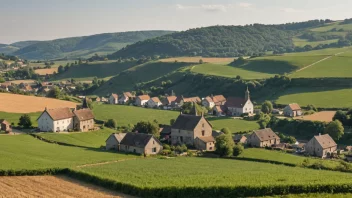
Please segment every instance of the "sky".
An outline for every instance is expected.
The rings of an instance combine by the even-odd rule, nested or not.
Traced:
[[[341,20],[347,18],[352,18],[352,0],[236,0],[0,0],[0,43],[8,44],[19,41],[30,40],[49,40],[68,37],[88,35],[111,32],[119,32],[145,30],[186,30],[192,28],[216,25],[242,25],[256,23],[273,24],[304,21],[314,19],[326,19]]]

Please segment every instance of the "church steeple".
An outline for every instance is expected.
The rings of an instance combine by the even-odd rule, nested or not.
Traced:
[[[245,101],[248,101],[250,98],[250,93],[247,85],[247,89],[245,93]]]

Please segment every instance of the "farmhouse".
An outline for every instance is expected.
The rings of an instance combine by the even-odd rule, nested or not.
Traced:
[[[120,96],[118,102],[120,104],[125,104],[129,101],[131,101],[135,98],[133,94],[129,92],[123,92]]]
[[[250,93],[248,89],[248,87],[245,93],[245,98],[231,97],[227,99],[226,103],[227,111],[228,115],[233,116],[240,116],[245,113],[252,114],[253,114],[254,106],[250,99]]]
[[[73,129],[73,119],[74,115],[71,109],[69,108],[59,108],[55,109],[45,109],[43,113],[41,114],[37,120],[38,122],[38,127],[41,131],[50,132],[54,132],[67,131]]]
[[[203,115],[202,116],[194,115],[189,115],[183,114],[181,113],[178,117],[175,122],[171,127],[171,144],[175,145],[176,144],[196,145],[195,144],[195,139],[198,137],[207,137],[212,136],[212,125],[205,119]]]
[[[141,95],[136,97],[135,105],[138,106],[145,106],[148,101],[150,98],[150,96],[148,95]]]
[[[302,115],[302,111],[300,106],[297,103],[293,103],[288,105],[284,108],[283,112],[285,116],[289,117],[293,117],[300,116]]]
[[[152,135],[150,134],[137,133],[129,132],[130,133],[126,133],[126,134],[121,141],[120,146],[120,151],[140,154],[149,155],[157,154],[161,152],[163,148],[162,145],[159,140]]]
[[[4,119],[0,119],[0,123],[1,131],[10,132],[12,131],[10,123]]]
[[[272,146],[280,143],[280,139],[270,128],[266,128],[266,129],[257,130],[252,133],[252,134],[248,136],[247,142],[250,146],[259,147],[270,147]]]
[[[93,112],[89,109],[81,109],[73,112],[75,116],[74,117],[74,128],[76,131],[80,131],[84,132],[95,129],[94,128],[94,116]]]
[[[327,134],[322,135],[320,134],[318,135],[313,137],[305,146],[305,152],[310,155],[319,157],[324,158],[331,156],[337,149],[337,145],[333,139]]]
[[[226,116],[226,113],[227,109],[225,105],[217,105],[213,107],[213,115],[220,117],[221,116]]]
[[[159,107],[161,104],[162,106],[162,104],[159,98],[157,97],[152,97],[154,98],[150,98],[147,103],[148,107],[152,108]]]
[[[207,151],[214,151],[215,149],[215,140],[213,136],[202,137],[200,136],[195,139],[195,146],[198,150]]]
[[[115,150],[120,151],[120,145],[123,138],[125,137],[126,133],[112,133],[108,138],[106,141],[106,150]]]
[[[226,102],[226,98],[222,95],[215,95],[217,96],[210,95],[212,96],[208,96],[202,100],[202,105],[206,107],[211,109],[212,108],[215,106],[217,106],[224,105]]]
[[[118,95],[116,94],[111,94],[109,98],[109,104],[118,104]]]
[[[183,106],[184,103],[200,103],[201,101],[202,100],[198,97],[195,97],[185,98],[182,96],[178,97],[177,98],[173,103],[173,104],[175,107],[179,107]]]
[[[245,135],[239,134],[237,134],[233,136],[233,139],[236,144],[241,143],[242,144],[246,144],[247,142],[247,137]]]
[[[164,98],[162,102],[165,108],[165,109],[169,109],[173,108],[173,103],[174,105],[177,98],[176,96],[166,96],[168,97]]]

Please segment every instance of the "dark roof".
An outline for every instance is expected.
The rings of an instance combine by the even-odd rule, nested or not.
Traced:
[[[132,146],[140,148],[144,148],[153,136],[154,135],[141,133],[128,132],[130,133],[126,133],[125,137],[122,139],[121,144],[122,145]],[[158,139],[154,138],[157,142],[161,145],[161,144]]]
[[[221,132],[213,131],[212,132],[212,136],[215,137],[219,136],[223,134],[224,134],[224,133],[220,131]]]
[[[257,137],[261,140],[259,141],[265,141],[273,139],[281,139],[270,129],[272,128],[265,128],[267,129],[262,129],[254,131],[254,134],[258,136]]]
[[[247,137],[245,135],[241,134],[236,134],[233,136],[233,140],[236,142],[240,141],[244,136],[247,140]]]
[[[172,126],[172,128],[186,130],[194,130],[197,125],[202,118],[202,116],[198,116],[192,115],[180,114],[182,115],[179,115],[175,122]]]
[[[75,116],[81,121],[90,120],[90,119],[94,119],[94,115],[92,111],[89,109],[79,109],[81,110],[74,111]]]
[[[161,129],[160,134],[163,135],[169,135],[171,132],[171,126],[165,126],[161,128],[159,129]]]
[[[247,101],[246,102],[244,98],[234,97],[229,97],[226,101],[225,105],[228,107],[232,107],[241,108],[244,106]]]
[[[114,137],[117,142],[120,143],[124,137],[125,137],[126,133],[112,133],[108,138],[106,141],[111,137]]]

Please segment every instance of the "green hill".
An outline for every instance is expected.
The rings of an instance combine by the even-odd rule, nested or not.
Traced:
[[[116,51],[130,44],[140,41],[160,36],[167,34],[172,33],[172,31],[138,31],[134,32],[108,33],[87,36],[66,38],[49,41],[44,41],[35,43],[21,48],[12,54],[28,59],[49,59],[68,58],[89,57],[96,53],[105,55]],[[25,43],[17,43],[16,46],[20,46]]]
[[[20,49],[36,43],[40,41],[19,41],[21,42],[16,42],[9,45],[5,44],[0,44],[0,53],[3,53],[8,55],[13,53]]]

